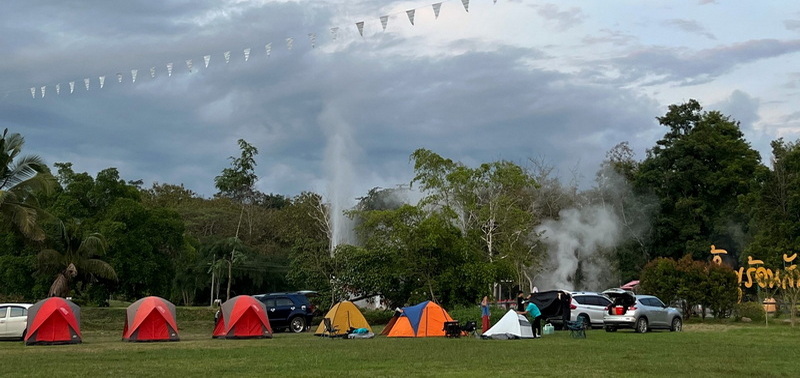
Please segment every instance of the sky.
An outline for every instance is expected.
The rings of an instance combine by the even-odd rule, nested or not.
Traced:
[[[0,3],[0,126],[27,138],[23,153],[39,155],[49,164],[72,161],[75,171],[92,173],[115,166],[124,180],[143,180],[146,187],[156,183],[181,184],[205,197],[215,194],[214,179],[240,153],[236,140],[243,139],[257,148],[257,190],[290,196],[309,190],[350,203],[373,187],[407,185],[413,177],[412,151],[422,147],[470,166],[505,159],[527,167],[534,160],[554,167],[562,180],[590,188],[606,151],[626,140],[641,160],[666,130],[655,121],[671,105],[697,99],[706,110],[718,110],[739,121],[746,138],[768,163],[771,140],[782,137],[794,142],[800,135],[800,1],[672,0],[549,1],[471,0],[468,13],[460,0],[443,1],[437,19],[430,1],[299,0],[145,0],[113,1],[13,0]],[[414,26],[409,20],[407,10],[415,10]],[[379,17],[389,16],[385,31]],[[362,37],[355,23],[364,21]]]

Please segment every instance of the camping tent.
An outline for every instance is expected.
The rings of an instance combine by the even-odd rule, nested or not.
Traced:
[[[539,292],[532,294],[532,302],[535,303],[542,313],[542,320],[547,321],[557,319],[559,324],[566,324],[570,320],[571,312],[570,306],[571,304],[571,295],[569,292],[558,290]]]
[[[178,330],[176,322],[176,310],[174,304],[160,297],[151,296],[140,299],[132,304],[127,308],[123,336],[123,341],[179,341]]]
[[[492,327],[480,336],[485,338],[506,339],[522,339],[533,338],[533,334],[531,325],[524,315],[520,315],[513,309],[511,309]]]
[[[214,338],[271,338],[273,332],[270,326],[265,305],[260,301],[251,296],[245,295],[241,295],[230,299],[223,303],[216,319],[216,323],[212,336]]]
[[[444,323],[453,321],[449,314],[442,307],[435,303],[430,301],[426,301],[416,305],[403,308],[401,314],[397,316],[387,325],[388,331],[384,330],[384,333],[389,337],[422,337],[445,336]]]
[[[25,345],[48,344],[68,344],[81,343],[82,339],[80,331],[80,308],[74,303],[59,297],[50,297],[35,304],[28,309],[27,322],[27,332],[25,338]]]
[[[353,328],[357,329],[366,328],[370,334],[372,329],[359,309],[351,301],[343,301],[336,304],[325,314],[324,318],[330,319],[332,327],[336,329],[336,333],[328,336],[345,336],[349,330]],[[324,322],[321,322],[314,335],[320,336],[327,335]]]

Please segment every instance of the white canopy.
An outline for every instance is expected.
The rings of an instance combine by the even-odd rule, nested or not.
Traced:
[[[531,324],[524,315],[520,315],[513,309],[507,312],[501,319],[501,320],[484,333],[481,336],[485,338],[504,339],[514,339],[519,338],[523,339],[528,338],[533,338],[533,334]]]

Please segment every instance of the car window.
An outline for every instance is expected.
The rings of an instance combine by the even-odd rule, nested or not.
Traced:
[[[651,302],[653,306],[660,307],[667,307],[659,300],[661,299],[655,298],[651,298]]]
[[[27,316],[27,309],[23,307],[19,307],[13,306],[10,309],[10,317],[18,317]]]
[[[291,299],[287,298],[276,298],[275,301],[275,303],[277,307],[284,306],[293,306],[294,304]]]
[[[272,308],[270,307],[275,307],[275,300],[273,299],[268,299],[264,300],[265,307]]]
[[[4,307],[0,307],[0,318],[5,318],[7,313],[8,306],[2,306]]]
[[[594,298],[596,300],[598,305],[603,306],[608,306],[612,304],[612,302],[608,299],[604,297],[600,296]]]
[[[574,296],[573,298],[577,303],[585,305],[588,304],[590,304],[590,298],[586,296]]]
[[[643,304],[644,304],[648,306],[658,306],[653,299],[654,298],[645,298],[642,300]]]

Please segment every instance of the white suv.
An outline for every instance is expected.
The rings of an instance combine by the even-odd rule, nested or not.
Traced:
[[[16,338],[14,339],[24,338],[27,325],[27,316],[28,308],[32,306],[32,304],[13,303],[4,303],[0,305],[0,338]]]
[[[605,295],[594,292],[572,292],[572,301],[570,307],[570,320],[575,321],[582,318],[585,325],[598,328],[602,328],[604,324],[604,315],[608,308],[613,302]]]

